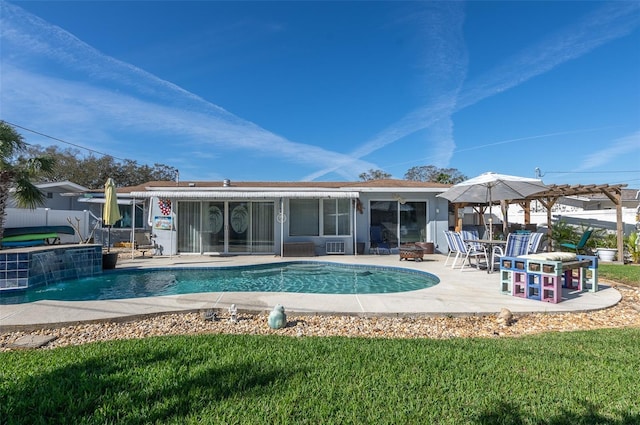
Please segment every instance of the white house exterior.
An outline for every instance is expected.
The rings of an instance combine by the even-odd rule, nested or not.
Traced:
[[[150,182],[138,188],[127,188],[129,198],[147,200],[147,223],[153,233],[161,255],[282,254],[292,244],[303,244],[312,248],[315,255],[368,253],[371,246],[370,230],[372,226],[380,228],[387,244],[392,249],[405,243],[430,242],[444,251],[446,245],[442,231],[448,228],[448,201],[435,196],[446,190],[450,185],[400,180],[380,180],[364,182],[225,182]]]

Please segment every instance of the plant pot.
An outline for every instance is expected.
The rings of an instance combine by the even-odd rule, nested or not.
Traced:
[[[103,253],[102,256],[102,269],[114,269],[116,266],[117,261],[118,257],[118,253]]]
[[[424,254],[434,254],[435,248],[434,243],[432,242],[416,242],[415,245],[420,248],[422,249]]]
[[[617,249],[613,248],[598,248],[596,251],[598,257],[601,261],[610,262],[614,261],[617,253]]]

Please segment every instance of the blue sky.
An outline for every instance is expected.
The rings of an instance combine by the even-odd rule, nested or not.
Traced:
[[[431,165],[456,168],[469,177],[488,171],[533,177],[538,167],[546,184],[628,183],[630,188],[640,187],[640,2],[482,2],[156,2],[138,1],[104,2],[1,2],[0,120],[122,159],[132,159],[144,164],[162,163],[179,169],[181,180],[291,181],[306,180],[330,181],[357,180],[360,172],[379,168],[400,179],[412,166]],[[29,144],[71,146],[18,128]]]

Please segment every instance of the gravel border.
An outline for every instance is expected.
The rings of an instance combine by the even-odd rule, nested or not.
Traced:
[[[507,311],[497,315],[435,316],[386,317],[382,316],[367,317],[348,315],[339,316],[321,315],[287,315],[287,327],[275,331],[267,326],[267,314],[255,314],[239,311],[237,323],[231,322],[227,311],[217,310],[214,321],[209,318],[211,311],[165,314],[142,318],[131,321],[113,320],[59,327],[52,326],[30,331],[14,331],[0,334],[0,352],[34,347],[20,344],[21,341],[45,338],[50,341],[38,349],[48,349],[104,341],[172,335],[223,334],[280,335],[295,337],[312,336],[330,336],[382,338],[426,338],[439,339],[480,337],[484,338],[513,337],[549,332],[575,331],[608,328],[640,328],[640,288],[608,282],[623,295],[619,304],[606,309],[588,312],[560,313],[511,314]]]

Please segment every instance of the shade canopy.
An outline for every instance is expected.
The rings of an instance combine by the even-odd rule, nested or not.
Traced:
[[[495,201],[504,200],[515,200],[524,199],[529,196],[546,190],[547,186],[539,179],[530,178],[500,174],[491,172],[487,172],[471,179],[464,181],[453,186],[446,191],[436,196],[446,198],[453,203],[468,203],[491,204]]]
[[[105,200],[103,208],[103,225],[108,226],[113,226],[116,222],[122,218],[118,205],[118,202],[115,184],[114,180],[110,177],[104,185],[105,189]]]

